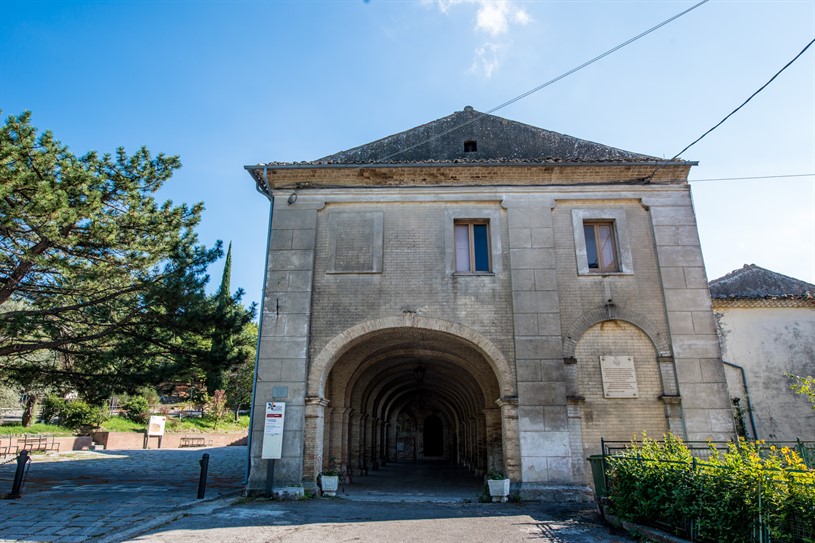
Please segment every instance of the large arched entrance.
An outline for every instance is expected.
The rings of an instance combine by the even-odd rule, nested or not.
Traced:
[[[512,474],[517,464],[517,428],[509,431],[509,426],[518,422],[515,414],[514,387],[508,365],[498,350],[484,338],[458,325],[412,316],[363,324],[338,336],[316,357],[309,376],[309,397],[307,401],[304,467],[304,479],[313,480],[332,460],[351,476],[364,475],[387,464],[398,462],[444,461],[466,467],[475,475],[494,469]]]

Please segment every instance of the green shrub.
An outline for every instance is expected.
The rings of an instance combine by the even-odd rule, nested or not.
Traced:
[[[48,424],[54,418],[59,416],[64,409],[67,401],[57,395],[51,394],[44,399],[40,408],[39,417],[44,423]]]
[[[125,418],[134,422],[143,424],[149,420],[150,414],[150,405],[148,399],[141,395],[137,395],[129,398],[127,402],[123,406]]]
[[[82,400],[73,400],[65,403],[64,407],[58,415],[61,427],[62,426],[85,433],[98,428],[109,417],[106,407],[91,406]]]
[[[703,462],[694,460],[682,441],[669,433],[662,444],[644,437],[642,444],[632,444],[621,456],[610,459],[608,476],[611,488],[611,502],[614,512],[624,519],[649,524],[664,523],[679,531],[692,532],[697,541],[751,542],[757,539],[759,511],[765,527],[775,541],[792,541],[792,526],[806,533],[815,533],[815,471],[807,469],[798,455],[788,448],[767,447],[763,442],[750,443],[740,440],[730,444],[726,453],[720,453],[711,447],[711,457]]]

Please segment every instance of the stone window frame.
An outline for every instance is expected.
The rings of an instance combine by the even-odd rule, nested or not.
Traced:
[[[444,218],[445,222],[444,230],[445,246],[445,270],[448,275],[463,276],[492,276],[503,271],[500,220],[500,211],[494,208],[478,207],[469,207],[461,209],[446,209]],[[457,222],[472,222],[481,221],[488,224],[490,260],[490,272],[457,272],[455,262],[455,231],[454,227]]]
[[[594,276],[603,275],[632,275],[634,271],[625,210],[618,208],[603,208],[589,209],[572,209],[572,219],[574,235],[578,275]],[[595,271],[589,268],[584,231],[585,222],[609,222],[613,223],[619,266],[617,271]]]
[[[490,247],[490,224],[488,220],[476,219],[458,219],[454,221],[454,238],[456,265],[456,273],[463,274],[477,274],[492,273],[492,261]],[[466,227],[467,231],[466,242],[467,248],[467,270],[459,269],[458,254],[460,247],[458,236],[460,227]],[[483,254],[485,250],[480,251],[476,244],[476,227],[481,227],[485,227],[486,233],[486,254]],[[486,269],[477,270],[478,264],[479,256],[485,256],[487,260]]]
[[[345,211],[333,211],[328,214],[329,218],[328,261],[326,273],[331,274],[378,274],[383,272],[383,235],[384,213],[380,211],[361,212]],[[336,262],[338,222],[343,219],[368,220],[373,220],[372,261],[371,269],[363,270],[336,270]]]

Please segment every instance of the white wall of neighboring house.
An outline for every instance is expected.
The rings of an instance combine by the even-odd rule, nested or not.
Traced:
[[[759,439],[782,441],[799,439],[815,441],[815,411],[806,397],[796,393],[790,389],[790,380],[786,374],[815,375],[815,307],[772,307],[718,307],[714,300],[714,310],[720,335],[723,360],[744,367],[753,417]],[[741,407],[747,408],[746,395],[739,369],[724,365],[731,398],[740,398]],[[744,416],[748,437],[752,435],[749,417],[746,412]],[[766,305],[774,304],[774,300],[767,300]]]

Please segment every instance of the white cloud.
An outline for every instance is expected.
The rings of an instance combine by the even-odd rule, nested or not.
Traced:
[[[423,5],[435,5],[443,14],[449,14],[453,6],[465,4],[478,5],[474,30],[477,34],[484,33],[490,35],[490,41],[486,41],[475,49],[473,62],[470,69],[471,73],[481,73],[489,79],[500,67],[507,44],[494,41],[509,33],[513,24],[522,26],[532,22],[532,18],[525,10],[509,0],[422,0]]]
[[[511,24],[525,25],[533,21],[528,13],[522,8],[507,0],[422,0],[423,5],[435,5],[443,14],[448,14],[452,6],[466,4],[477,5],[476,21],[475,30],[486,32],[494,37],[508,33]]]
[[[499,68],[501,61],[501,55],[502,45],[490,42],[486,42],[481,46],[476,48],[475,52],[475,56],[469,72],[476,73],[483,73],[485,77],[490,78],[494,72]]]
[[[515,6],[507,0],[480,0],[477,16],[476,30],[484,31],[494,37],[496,37],[509,32],[509,28],[511,23],[522,25],[528,24],[532,19],[523,8]]]

